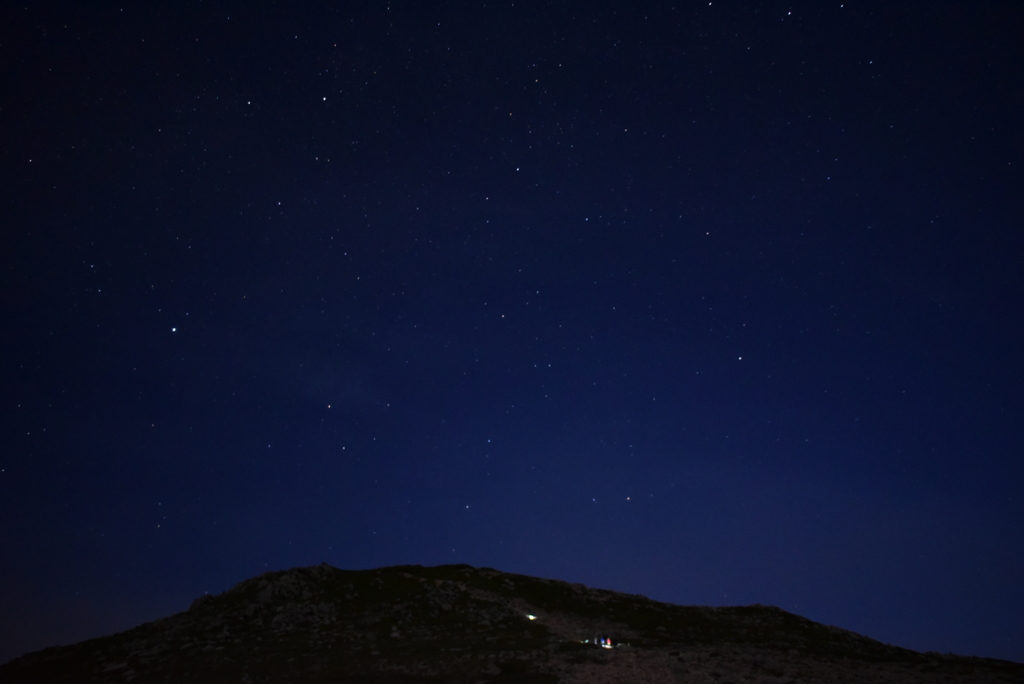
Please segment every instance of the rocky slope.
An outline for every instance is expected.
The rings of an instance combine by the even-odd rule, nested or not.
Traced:
[[[919,653],[882,644],[851,632],[815,623],[777,608],[761,606],[718,608],[674,606],[636,596],[469,566],[403,566],[364,571],[345,571],[323,565],[270,573],[248,580],[220,595],[199,597],[189,610],[119,634],[29,654],[0,667],[1,683],[110,682],[140,684],[154,682],[301,682],[503,684],[649,682],[672,684],[687,682],[780,684],[784,682],[1024,682],[1024,665],[995,660]]]

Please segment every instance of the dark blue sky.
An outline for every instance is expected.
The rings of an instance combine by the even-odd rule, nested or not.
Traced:
[[[1024,489],[1021,344],[1023,11],[1014,4],[770,3],[380,3],[326,9],[295,4],[34,5],[5,9],[0,31],[0,230],[3,406],[0,412],[0,658],[119,630],[186,608],[191,600],[267,570],[325,562],[344,568],[461,562],[580,582],[683,604],[769,604],[904,647],[1024,660]]]

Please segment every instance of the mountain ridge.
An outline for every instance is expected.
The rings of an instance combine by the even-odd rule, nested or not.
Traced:
[[[790,681],[910,681],[1024,682],[1024,665],[1006,661],[918,652],[885,644],[841,628],[823,625],[772,606],[701,607],[672,605],[635,595],[467,565],[405,565],[366,570],[343,570],[323,564],[265,573],[243,581],[221,594],[200,596],[184,611],[116,634],[27,654],[0,666],[0,682],[222,682],[432,682],[508,684],[643,681],[671,684],[695,681],[780,683]]]

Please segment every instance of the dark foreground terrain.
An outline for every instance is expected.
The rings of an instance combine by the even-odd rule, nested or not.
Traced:
[[[98,682],[139,683],[296,682],[504,684],[659,683],[907,682],[1024,682],[1024,665],[1004,661],[916,652],[889,646],[845,630],[821,625],[771,606],[718,608],[674,606],[637,596],[469,566],[402,566],[363,571],[345,571],[325,565],[263,574],[216,596],[202,596],[186,611],[122,633],[29,654],[0,666],[0,683]]]

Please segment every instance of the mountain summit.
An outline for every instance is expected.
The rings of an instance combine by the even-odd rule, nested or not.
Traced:
[[[762,606],[715,608],[671,605],[638,596],[464,565],[394,567],[350,572],[324,565],[261,574],[221,594],[196,598],[188,611],[142,625],[122,633],[25,655],[0,667],[0,683],[93,682],[130,683],[295,682],[507,684],[746,682],[761,684],[806,681],[853,682],[1024,682],[1024,665],[996,660],[921,653],[890,646],[842,629],[822,625],[774,607]]]

